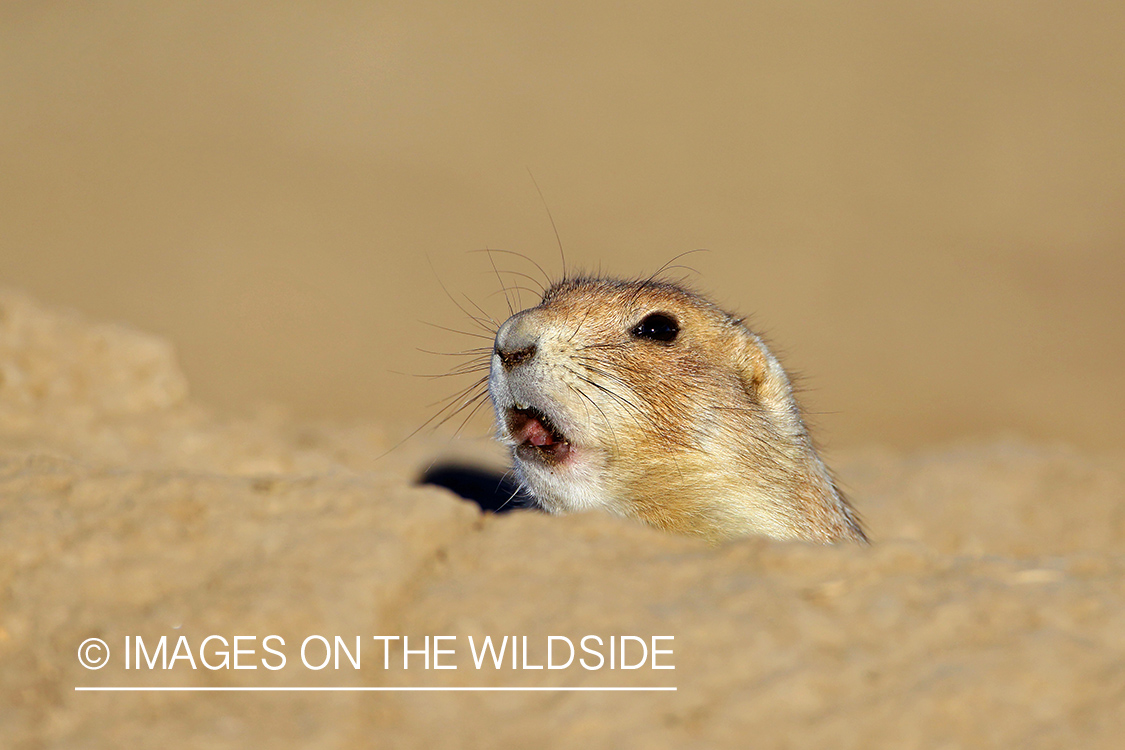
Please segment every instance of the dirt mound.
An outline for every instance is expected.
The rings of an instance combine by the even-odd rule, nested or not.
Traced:
[[[713,548],[597,515],[557,518],[526,512],[495,516],[413,479],[434,455],[453,448],[419,439],[392,453],[379,425],[299,425],[274,412],[233,420],[190,403],[170,345],[148,335],[40,307],[21,294],[0,294],[0,678],[0,734],[6,747],[93,746],[507,747],[589,744],[597,747],[802,746],[1114,747],[1123,733],[1125,630],[1125,476],[1120,459],[1010,440],[900,454],[871,448],[834,458],[872,533],[873,548],[823,548],[748,539]],[[84,692],[75,687],[535,688],[521,691],[211,692]],[[92,637],[110,650],[105,669],[85,669],[75,653]],[[497,460],[491,445],[461,444],[456,451],[485,463]],[[589,691],[570,688],[670,688],[677,691]],[[507,648],[497,667],[481,644]]]

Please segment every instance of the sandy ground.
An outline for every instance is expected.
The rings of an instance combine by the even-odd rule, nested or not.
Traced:
[[[305,425],[272,412],[238,420],[215,415],[190,401],[170,346],[161,339],[40,307],[23,294],[0,294],[0,592],[0,737],[5,747],[507,747],[587,745],[597,747],[938,747],[1117,747],[1125,727],[1125,460],[1012,439],[914,451],[856,450],[835,457],[841,479],[856,497],[876,544],[871,549],[814,547],[749,539],[714,548],[597,515],[555,518],[529,512],[489,515],[441,489],[415,486],[414,479],[440,449],[418,437],[386,456],[389,439],[377,425]],[[632,635],[672,652],[631,671],[579,667],[539,671],[550,635],[580,639]],[[76,693],[75,686],[194,687],[675,687],[677,692]],[[401,668],[402,650],[379,651],[375,635],[413,637],[454,636],[429,670],[419,654]],[[529,639],[519,662],[476,668],[466,642],[484,637]],[[342,639],[360,658],[320,670],[304,666],[299,645],[312,635]],[[109,646],[110,660],[103,669],[85,670],[74,654],[94,636]],[[222,667],[221,650],[209,636],[243,637],[242,671]],[[462,444],[459,458],[495,464],[494,449]],[[267,635],[288,661],[278,670],[265,670]],[[154,649],[163,635],[180,658],[165,670]]]
[[[888,0],[682,4],[379,2],[6,4],[0,7],[0,680],[0,747],[777,747],[1118,747],[1125,732],[1125,294],[1125,5],[993,0],[910,6]],[[503,317],[508,309],[484,247],[523,252],[494,258],[509,287],[563,271],[547,204],[571,268],[646,275],[686,250],[689,280],[763,330],[802,381],[817,435],[877,542],[869,549],[825,549],[748,539],[713,549],[603,517],[493,516],[415,478],[440,457],[503,468],[485,416],[398,443],[464,382],[423,378],[461,360],[430,354],[480,346],[461,307]],[[671,669],[542,668],[550,637],[672,636]],[[74,687],[677,687],[677,691],[75,693]],[[305,667],[300,643],[314,635],[361,645],[361,666]],[[526,661],[476,668],[468,639],[527,638]],[[392,642],[385,665],[376,636],[453,636],[437,670]],[[165,635],[173,668],[137,669],[136,637],[152,652]],[[75,656],[89,637],[106,641],[109,665],[88,671]],[[242,663],[212,670],[223,645],[242,635]],[[266,635],[283,638],[284,668],[263,648]]]

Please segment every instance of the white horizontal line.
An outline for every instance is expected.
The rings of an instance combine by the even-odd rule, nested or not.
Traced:
[[[106,686],[95,687],[75,686],[74,691],[99,692],[471,692],[509,692],[520,691],[565,692],[595,691],[606,692],[641,692],[676,691],[677,687],[486,687],[426,687],[342,686],[322,687],[308,686],[286,687],[211,687],[177,686],[168,687]]]

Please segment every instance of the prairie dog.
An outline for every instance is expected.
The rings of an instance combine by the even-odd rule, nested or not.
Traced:
[[[738,319],[681,286],[663,281],[630,281],[584,277],[563,279],[546,290],[539,305],[514,314],[496,332],[488,384],[501,439],[511,450],[517,475],[541,507],[554,514],[599,509],[660,528],[717,541],[749,534],[820,542],[867,541],[856,514],[837,488],[809,438],[785,371],[760,339]]]

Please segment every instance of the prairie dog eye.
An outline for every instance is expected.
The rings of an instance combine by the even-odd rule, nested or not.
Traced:
[[[632,329],[631,333],[634,337],[647,339],[662,343],[670,343],[675,340],[680,330],[679,325],[675,318],[665,313],[658,312],[650,314],[643,319]]]

